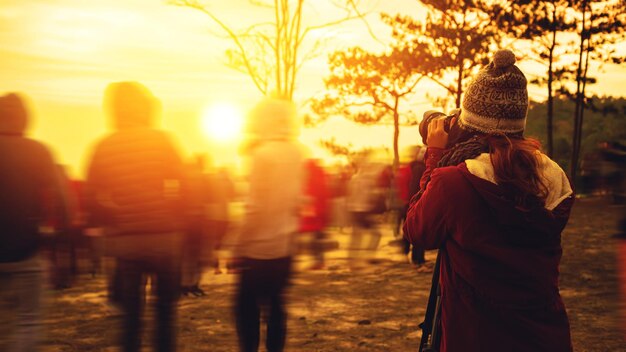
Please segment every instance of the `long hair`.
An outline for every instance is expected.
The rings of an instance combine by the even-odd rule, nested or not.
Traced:
[[[523,209],[528,209],[539,206],[544,206],[548,191],[547,186],[543,183],[540,173],[540,155],[541,143],[535,139],[521,136],[523,135],[487,134],[467,129],[451,127],[449,141],[446,151],[438,163],[437,167],[455,166],[469,159],[473,159],[484,153],[489,153],[494,170],[495,182],[507,190],[509,194],[512,194],[515,205]],[[426,187],[424,187],[411,199],[411,203],[417,201],[423,193]],[[430,181],[429,177],[426,182]]]
[[[548,190],[546,186],[542,181],[540,173],[540,150],[541,146],[540,142],[534,139],[520,136],[509,136],[502,134],[484,135],[485,141],[489,148],[489,152],[494,171],[495,178],[497,183],[512,193],[514,197],[515,204],[523,208],[527,208],[538,204],[544,205]]]

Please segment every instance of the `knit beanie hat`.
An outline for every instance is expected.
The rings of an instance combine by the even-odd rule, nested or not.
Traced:
[[[525,127],[528,108],[528,102],[527,81],[524,75],[515,64],[516,60],[514,53],[509,50],[498,50],[495,54],[492,62],[479,71],[478,75],[470,84],[465,93],[459,118],[459,126],[485,133],[521,134]]]

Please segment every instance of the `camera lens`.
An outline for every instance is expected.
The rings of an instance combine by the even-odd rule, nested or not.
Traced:
[[[451,114],[450,116],[446,116],[445,119],[444,124],[444,128],[445,132],[449,132],[450,130],[451,121],[453,117]]]

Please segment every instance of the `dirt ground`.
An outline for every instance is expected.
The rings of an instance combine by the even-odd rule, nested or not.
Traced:
[[[339,241],[339,249],[328,253],[327,269],[316,271],[303,270],[308,264],[306,255],[301,257],[288,294],[288,351],[417,351],[420,335],[418,325],[424,312],[432,273],[418,273],[399,252],[399,248],[388,243],[393,239],[391,230],[385,228],[381,248],[376,255],[376,262],[358,271],[349,270],[345,248],[349,236],[335,231],[332,236]],[[569,223],[563,235],[564,254],[561,269],[561,291],[569,313],[575,351],[626,351],[625,344],[618,329],[618,288],[615,267],[615,242],[610,236],[616,232],[617,217],[624,213],[624,206],[612,206],[605,199],[578,199]],[[84,273],[73,288],[48,294],[45,316],[46,332],[45,351],[115,351],[119,320],[117,312],[106,304],[105,282],[102,274],[93,278]],[[212,271],[205,274],[201,285],[208,295],[201,297],[184,297],[180,300],[177,329],[179,351],[236,351],[237,347],[232,313],[232,304],[236,274],[215,275]],[[144,345],[149,349],[151,327],[147,327]],[[435,252],[427,253],[427,260],[434,261]]]

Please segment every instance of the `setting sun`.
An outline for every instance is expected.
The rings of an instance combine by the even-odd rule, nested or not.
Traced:
[[[202,127],[204,134],[215,140],[223,142],[237,140],[241,133],[242,124],[243,120],[242,113],[237,107],[231,104],[224,103],[220,103],[209,106],[204,112],[202,118]]]

